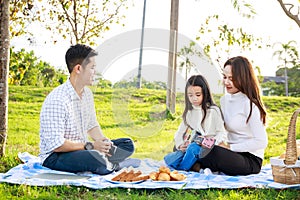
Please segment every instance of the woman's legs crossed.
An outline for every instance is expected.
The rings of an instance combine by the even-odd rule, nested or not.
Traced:
[[[222,172],[228,175],[242,175],[255,174],[260,172],[262,164],[262,159],[259,158],[251,154],[246,152],[242,153],[238,152],[234,152],[230,150],[217,146],[215,146],[207,156],[199,161],[201,168],[209,168],[213,171],[217,171]]]

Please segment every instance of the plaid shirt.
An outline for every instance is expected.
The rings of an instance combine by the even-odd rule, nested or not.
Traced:
[[[66,139],[70,140],[74,142],[80,142],[85,143],[87,140],[87,132],[91,129],[99,125],[96,116],[94,104],[93,94],[89,88],[85,87],[81,99],[76,92],[71,84],[70,79],[66,82],[55,89],[48,95],[43,104],[40,115],[40,154],[39,156],[43,162],[54,150],[62,145]]]

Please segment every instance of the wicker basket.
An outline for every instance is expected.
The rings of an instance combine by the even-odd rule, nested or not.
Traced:
[[[296,123],[297,117],[300,112],[300,108],[293,113],[293,114],[290,121],[288,132],[288,136],[286,146],[286,151],[285,158],[283,159],[278,158],[280,157],[275,157],[270,159],[272,168],[272,172],[273,176],[275,182],[287,184],[300,184],[300,160],[298,160],[297,152],[296,137]]]

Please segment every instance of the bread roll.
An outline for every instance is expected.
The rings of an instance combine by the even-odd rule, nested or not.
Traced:
[[[175,170],[176,171],[171,172],[170,174],[171,180],[176,181],[181,181],[187,178],[186,177],[184,174],[177,173],[179,172]]]
[[[160,172],[151,172],[149,175],[150,179],[155,180],[157,180],[159,173]]]
[[[161,166],[159,169],[160,174],[161,173],[165,173],[170,174],[170,172],[171,172],[169,168],[165,166]]]
[[[160,172],[162,173],[159,173],[157,180],[160,181],[170,181],[170,179],[171,179],[169,174],[164,172]]]

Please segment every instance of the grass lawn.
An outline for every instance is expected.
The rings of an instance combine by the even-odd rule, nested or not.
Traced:
[[[181,115],[184,107],[183,100],[183,94],[177,94],[177,98],[176,111],[172,118],[164,118],[166,91],[142,89],[140,90],[116,90],[96,88],[92,88],[95,96],[95,100],[98,119],[105,135],[112,139],[125,136],[130,137],[135,141],[136,150],[132,157],[139,158],[149,158],[161,160],[166,153],[171,151],[173,144],[173,136],[181,120]],[[93,190],[83,187],[64,186],[38,187],[2,183],[0,186],[0,199],[258,199],[300,199],[300,192],[296,190],[252,189],[246,189],[224,190],[218,189],[196,190],[180,190],[166,189],[152,190],[130,189],[113,189]],[[37,156],[39,149],[39,114],[43,101],[52,88],[42,88],[11,86],[9,89],[9,95],[8,136],[6,148],[6,157],[0,159],[0,172],[4,173],[21,162],[17,158],[17,153],[26,151]],[[293,111],[300,107],[300,98],[284,97],[264,97],[264,102],[267,108],[268,113],[267,128],[269,144],[266,150],[264,164],[269,163],[270,157],[279,155],[285,151],[285,147],[289,121]],[[298,139],[299,137],[300,124],[298,119],[297,126]],[[215,96],[216,103],[219,103],[219,96]]]

